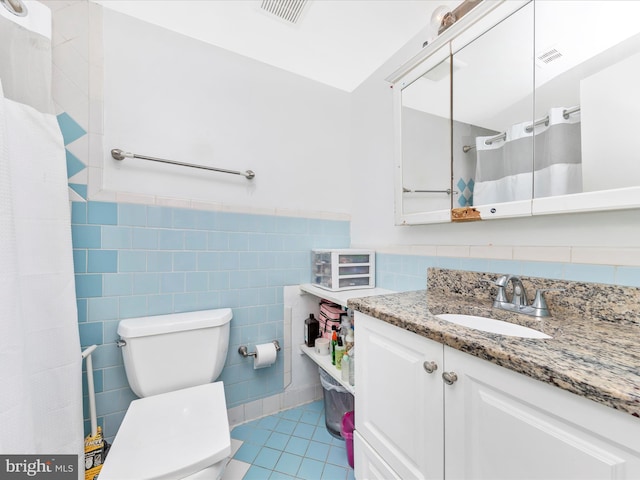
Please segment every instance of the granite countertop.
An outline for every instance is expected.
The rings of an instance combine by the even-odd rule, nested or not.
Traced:
[[[565,309],[563,314],[541,319],[495,309],[484,298],[480,301],[435,287],[433,291],[424,290],[377,296],[349,299],[348,307],[454,348],[541,381],[551,384],[618,410],[640,417],[640,324],[635,321],[603,321],[584,314],[569,315]],[[439,313],[459,313],[497,318],[530,327],[550,335],[552,339],[533,339],[510,337],[467,328],[436,318]]]

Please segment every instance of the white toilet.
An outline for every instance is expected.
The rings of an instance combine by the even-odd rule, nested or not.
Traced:
[[[222,372],[228,350],[231,309],[212,310],[126,319],[119,323],[117,331],[120,337],[126,375],[131,389],[141,398],[131,402],[99,475],[99,480],[188,479],[220,479],[230,455],[230,436],[223,382],[213,382]]]

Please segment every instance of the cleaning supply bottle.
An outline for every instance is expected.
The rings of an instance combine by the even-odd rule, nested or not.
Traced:
[[[314,314],[310,313],[308,318],[305,320],[304,329],[304,340],[305,344],[309,347],[314,347],[316,338],[318,338],[319,334],[319,323],[317,319],[315,319]]]
[[[335,365],[338,370],[341,370],[342,366],[342,359],[345,352],[345,347],[343,343],[342,337],[338,337],[337,342],[337,344],[335,348]]]
[[[343,382],[349,383],[350,369],[350,357],[348,353],[349,352],[345,352],[342,358],[342,367],[341,378]]]
[[[334,325],[332,328],[333,332],[332,333],[331,345],[331,349],[332,365],[336,365],[335,358],[335,348],[337,345],[337,333],[336,328]]]

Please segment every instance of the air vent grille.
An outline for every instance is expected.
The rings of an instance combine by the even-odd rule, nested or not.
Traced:
[[[308,0],[262,0],[261,8],[267,12],[289,22],[294,24],[298,21],[303,10]]]
[[[563,57],[563,54],[556,48],[550,48],[536,54],[536,63],[540,66],[544,66],[550,63]]]

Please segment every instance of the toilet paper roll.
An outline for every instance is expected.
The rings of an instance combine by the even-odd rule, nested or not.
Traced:
[[[275,363],[276,359],[277,352],[274,343],[268,343],[256,345],[256,354],[254,358],[254,369],[258,369],[268,367]]]

